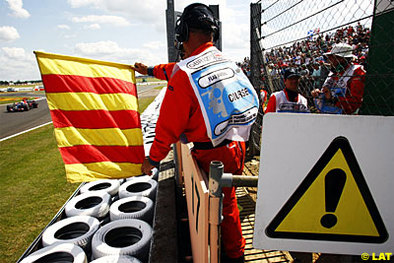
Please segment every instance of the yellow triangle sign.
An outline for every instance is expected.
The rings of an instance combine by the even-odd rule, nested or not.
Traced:
[[[265,230],[268,237],[277,238],[338,241],[375,243],[384,243],[388,238],[388,234],[356,159],[349,142],[345,137],[337,137],[332,142],[295,192],[277,214]]]

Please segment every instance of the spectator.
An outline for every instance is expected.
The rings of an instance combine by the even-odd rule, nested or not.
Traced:
[[[310,93],[313,85],[312,83],[312,79],[310,75],[310,72],[306,64],[302,64],[299,70],[299,73],[301,76],[298,86],[298,89],[299,93],[305,97],[307,97]]]
[[[362,65],[356,65],[352,63],[352,59],[355,57],[352,53],[352,48],[349,44],[341,43],[334,45],[331,51],[325,54],[329,61],[331,67],[331,71],[321,90],[315,89],[312,93],[316,106],[321,113],[333,113],[356,114],[361,106],[364,91],[365,73]]]
[[[306,65],[307,64],[302,64],[301,67],[301,71],[298,73],[303,77],[309,77],[310,73]]]
[[[360,57],[358,61],[359,63],[359,64],[363,66],[366,71],[367,69],[367,63],[366,58],[364,55]]]
[[[281,91],[276,92],[271,95],[265,113],[271,112],[309,112],[306,98],[302,96],[302,95],[298,93],[298,86],[301,75],[294,69],[290,68],[285,70],[284,75],[284,82],[285,88]]]
[[[330,72],[330,64],[328,63],[323,62],[325,61],[319,61],[320,67],[321,74],[320,72],[321,78],[321,83],[322,85],[327,78]],[[320,87],[321,89],[321,86]]]
[[[335,32],[329,32],[324,35],[322,34],[318,34],[311,40],[305,40],[301,42],[296,42],[288,47],[284,46],[277,49],[272,49],[269,53],[267,62],[281,65],[280,61],[286,60],[286,56],[290,56],[298,66],[303,63],[308,64],[308,54],[312,54],[311,60],[321,59],[319,55],[323,52],[328,52],[334,43],[349,42],[365,53],[357,55],[361,56],[368,53],[368,48],[367,44],[370,36],[370,30],[362,26],[359,21],[355,27],[351,26],[337,29]],[[354,28],[358,29],[355,32]]]
[[[267,105],[268,99],[268,93],[263,85],[261,85],[260,90],[260,106],[262,109],[263,113],[265,113]]]
[[[311,76],[313,81],[313,90],[316,89],[321,89],[322,87],[323,81],[324,83],[325,77],[323,80],[322,78],[322,72],[323,70],[321,65],[317,62],[313,63],[313,71]]]

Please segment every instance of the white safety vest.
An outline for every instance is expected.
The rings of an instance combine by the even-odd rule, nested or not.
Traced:
[[[298,94],[298,98],[297,102],[293,102],[288,100],[284,91],[282,91],[284,90],[273,93],[276,99],[276,112],[299,112],[304,113],[309,112],[307,105],[307,101],[305,97],[304,97],[300,94]]]
[[[339,77],[336,78],[333,72],[330,72],[327,79],[325,81],[323,85],[323,87],[327,87],[331,90],[332,96],[346,96],[347,86],[348,81],[353,77],[353,74],[355,70],[363,66],[361,65],[353,65],[352,63],[352,65],[348,67],[346,71],[338,78]]]
[[[256,118],[258,113],[259,103],[258,97],[255,90],[241,69],[233,62],[223,57],[222,53],[215,47],[210,47],[199,54],[188,58],[177,63],[175,70],[179,69],[185,72],[188,76],[200,106],[207,130],[208,137],[211,139],[213,145],[216,146],[226,139],[236,141],[247,141],[249,137],[250,129]]]

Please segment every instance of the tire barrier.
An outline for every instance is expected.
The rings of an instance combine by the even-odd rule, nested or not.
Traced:
[[[89,263],[141,263],[141,261],[135,258],[135,257],[123,255],[111,255],[109,256],[105,256],[92,261]]]
[[[92,237],[95,232],[99,229],[100,224],[97,218],[87,216],[73,216],[59,221],[50,226],[43,232],[42,239],[42,243],[44,247],[59,243],[71,243],[79,246],[84,249],[89,247],[90,242]]]
[[[141,175],[139,176],[134,176],[126,178],[126,181],[137,180],[135,179],[143,180],[147,180],[152,179],[152,177],[148,175]]]
[[[118,179],[118,180],[120,184],[120,185],[124,183],[126,179],[125,179],[121,178],[123,179]]]
[[[119,198],[121,199],[126,197],[135,196],[144,196],[148,197],[152,200],[154,201],[156,196],[157,184],[158,183],[154,180],[149,178],[144,177],[140,178],[136,178],[128,181],[123,184],[119,187]]]
[[[42,233],[41,238],[35,246],[41,242],[45,247],[23,258],[23,263],[31,262],[66,263],[71,262],[76,263],[87,262],[87,257],[95,263],[108,262],[116,262],[120,263],[127,262],[139,263],[148,261],[148,255],[153,231],[151,225],[153,220],[157,183],[151,176],[139,176],[126,179],[104,179],[84,184],[79,189],[79,194],[68,201],[64,208],[63,215],[58,214],[60,218],[68,217],[50,225]],[[155,136],[155,128],[160,108],[166,89],[164,87],[161,92],[141,115],[141,122],[145,152],[149,152],[152,143]],[[110,208],[116,203],[112,217],[109,212],[105,215],[107,197],[104,193],[110,194],[109,204],[113,204]],[[76,247],[72,249],[72,253],[67,250],[55,251],[49,250],[53,246],[60,246],[62,245]],[[39,252],[49,251],[48,254],[54,253],[55,257],[42,255],[42,261],[40,256],[34,256],[33,260],[27,259]],[[83,260],[79,253],[73,254],[78,249],[83,254]],[[120,195],[120,185],[124,189]],[[92,244],[94,236],[97,241]]]
[[[22,260],[20,263],[40,263],[38,262],[53,263],[59,262],[66,263],[87,263],[87,257],[83,249],[76,245],[69,243],[62,244],[58,244],[42,248],[34,252]]]
[[[141,126],[143,134],[144,148],[145,152],[149,154],[150,148],[154,140],[155,134],[155,130],[160,110],[161,104],[163,100],[166,90],[166,88],[162,88],[162,89],[155,99],[145,110],[140,116],[141,122]]]
[[[95,259],[109,255],[128,255],[133,256],[142,261],[146,261],[148,257],[149,248],[153,230],[149,224],[139,219],[123,219],[110,222],[99,229],[94,235],[92,239],[92,257]]]
[[[120,199],[112,204],[110,207],[110,217],[111,221],[123,219],[138,219],[143,220],[151,224],[153,217],[153,209],[154,205],[152,200],[147,197],[141,196],[132,196],[126,198]]]
[[[76,196],[69,201],[65,207],[65,212],[67,217],[84,215],[87,216],[91,216],[97,218],[102,218],[108,215],[111,197],[107,192],[103,191],[89,191],[82,194]]]
[[[80,188],[80,192],[83,193],[90,191],[105,191],[111,195],[111,196],[115,196],[118,192],[119,187],[120,185],[120,181],[118,180],[104,179],[100,180],[99,180],[87,183]]]

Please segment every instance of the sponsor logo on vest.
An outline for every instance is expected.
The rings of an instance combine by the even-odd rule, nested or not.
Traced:
[[[232,125],[241,125],[246,124],[253,120],[257,117],[258,109],[257,107],[254,107],[242,113],[231,115],[231,117],[230,118],[220,123],[215,127],[214,131],[215,135],[219,135],[223,133]]]
[[[233,102],[240,99],[250,95],[247,88],[242,88],[244,89],[237,90],[236,92],[230,93],[228,96],[228,100],[229,98],[230,102]]]
[[[223,61],[225,60],[220,53],[212,51],[210,51],[203,55],[198,57],[191,61],[187,63],[186,67],[190,69],[197,69],[200,67],[206,66],[209,64],[214,63],[219,61]]]
[[[225,68],[210,73],[202,77],[198,80],[198,82],[201,88],[206,88],[226,79],[228,79],[234,77],[235,73],[234,72],[231,68]]]
[[[290,102],[288,103],[281,103],[279,106],[279,111],[282,112],[309,112],[308,108],[303,104],[292,103]]]

